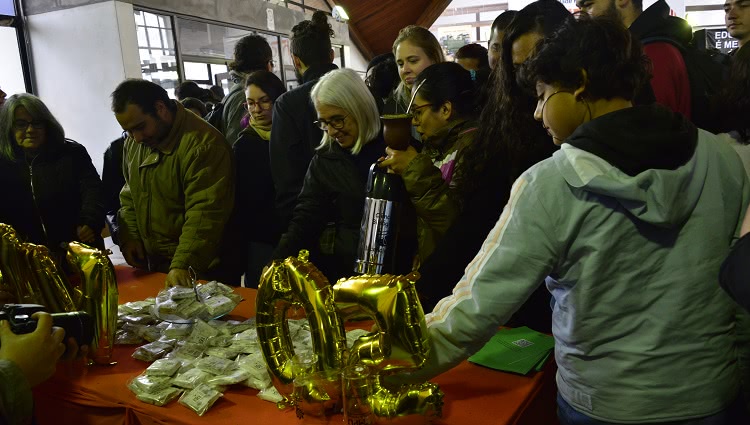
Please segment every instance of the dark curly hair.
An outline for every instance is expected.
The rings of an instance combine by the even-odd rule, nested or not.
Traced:
[[[621,23],[607,17],[593,18],[583,14],[578,20],[570,20],[564,23],[560,29],[542,42],[535,56],[523,65],[519,79],[531,87],[538,81],[551,85],[555,84],[564,89],[575,89],[586,83],[584,96],[590,100],[621,98],[632,101],[650,77],[650,62],[643,52],[640,42]]]
[[[297,24],[292,28],[291,49],[291,53],[302,61],[308,67],[316,65],[329,64],[331,61],[330,53],[332,49],[331,38],[335,35],[331,26],[328,22],[326,13],[320,11],[316,11],[310,20],[305,20]]]
[[[750,116],[750,45],[745,45],[738,50],[733,58],[730,75],[721,91],[714,101],[718,106],[718,116],[722,117],[721,128],[722,131],[737,131],[740,135],[742,143],[750,143],[750,122],[748,122],[748,116]]]
[[[536,99],[517,83],[515,67],[512,58],[512,47],[514,42],[524,35],[531,33],[537,33],[543,36],[549,35],[566,19],[572,19],[570,14],[562,4],[555,0],[538,0],[519,11],[505,31],[500,62],[491,75],[493,79],[488,89],[487,101],[480,116],[480,127],[476,140],[464,149],[463,158],[465,165],[461,174],[456,176],[456,185],[458,190],[468,196],[480,188],[486,176],[494,168],[501,168],[506,181],[513,182],[525,170],[540,160],[550,156],[555,147],[544,129],[533,117]],[[509,186],[501,190],[511,190]]]
[[[253,34],[241,38],[235,45],[234,50],[234,61],[228,66],[232,70],[245,73],[257,70],[267,69],[268,63],[273,60],[272,50],[268,42],[263,36],[257,34]]]

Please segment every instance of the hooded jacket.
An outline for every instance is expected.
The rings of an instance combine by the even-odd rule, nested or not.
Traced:
[[[480,348],[548,275],[547,288],[554,297],[553,330],[559,394],[579,411],[598,420],[620,423],[644,423],[682,420],[706,416],[724,409],[736,398],[739,386],[733,333],[735,305],[717,283],[719,268],[737,231],[750,195],[750,187],[741,162],[730,146],[711,134],[696,128],[682,117],[656,105],[629,108],[608,114],[581,125],[552,157],[531,168],[516,181],[506,208],[450,297],[444,298],[426,318],[432,351],[425,368],[414,375],[419,379],[445,371]]]
[[[248,75],[253,72],[244,73],[236,71],[231,71],[230,75],[233,85],[229,92],[222,101],[224,105],[222,112],[222,116],[220,130],[225,137],[227,144],[233,145],[239,137],[242,130],[241,121],[247,112],[243,105],[245,101],[244,89],[244,83]]]
[[[188,269],[190,265],[199,272],[205,272],[219,265],[219,252],[220,244],[234,205],[234,167],[231,149],[219,131],[194,114],[188,113],[180,103],[174,102],[176,109],[171,130],[163,141],[154,148],[136,142],[130,136],[125,142],[123,167],[126,183],[120,194],[121,208],[119,212],[120,238],[125,242],[132,240],[141,240],[149,257],[170,263],[168,268]]]
[[[641,13],[629,28],[632,34],[644,43],[643,50],[653,64],[651,86],[656,102],[668,107],[673,111],[681,113],[689,119],[691,118],[691,92],[688,71],[680,50],[668,41],[649,41],[649,39],[668,39],[681,46],[687,46],[692,39],[692,29],[686,21],[680,18],[670,16],[670,6],[663,0],[659,0]]]
[[[450,125],[442,136],[438,136],[434,142],[426,141],[424,149],[409,164],[402,175],[406,190],[415,209],[417,218],[417,230],[418,250],[421,261],[426,261],[460,212],[460,201],[451,184],[459,160],[457,156],[460,149],[473,141],[477,134],[477,122],[461,120]]]
[[[65,140],[60,143],[43,146],[36,158],[26,158],[22,149],[16,149],[16,160],[0,159],[0,183],[3,187],[3,201],[0,205],[0,222],[13,226],[18,233],[21,240],[48,246],[52,251],[61,249],[59,244],[77,240],[77,226],[87,225],[98,235],[103,228],[105,214],[102,183],[84,146],[70,140]]]

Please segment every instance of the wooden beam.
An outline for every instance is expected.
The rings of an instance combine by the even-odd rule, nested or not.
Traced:
[[[421,15],[416,21],[416,25],[422,26],[428,28],[433,24],[451,2],[453,0],[434,0],[429,2],[429,6],[425,8],[425,9]]]
[[[348,23],[349,33],[350,37],[355,46],[357,47],[368,62],[373,59],[374,55],[373,51],[369,45],[366,41],[361,35],[355,25],[350,22]]]

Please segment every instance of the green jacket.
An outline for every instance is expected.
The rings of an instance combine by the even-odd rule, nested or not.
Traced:
[[[199,117],[186,112],[182,105],[175,102],[177,109],[172,127],[166,139],[155,148],[136,143],[134,139],[128,138],[125,143],[123,169],[126,182],[120,194],[122,207],[119,211],[120,229],[123,241],[142,240],[149,258],[171,258],[170,268],[187,269],[190,265],[198,271],[206,271],[218,265],[218,253],[224,230],[234,205],[234,168],[231,150],[221,133]]]
[[[459,121],[445,129],[445,136],[433,138],[433,141],[425,141],[425,148],[411,161],[402,175],[406,190],[416,210],[417,220],[418,252],[421,263],[427,259],[460,212],[460,202],[451,183],[458,162],[457,154],[462,147],[472,142],[477,133],[477,123],[472,121]]]

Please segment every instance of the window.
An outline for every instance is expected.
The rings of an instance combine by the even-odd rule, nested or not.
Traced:
[[[176,55],[175,41],[171,16],[159,15],[145,11],[135,10],[134,12],[142,74],[143,78],[158,84],[168,91],[170,96],[174,97],[174,89],[179,83],[179,76]]]

